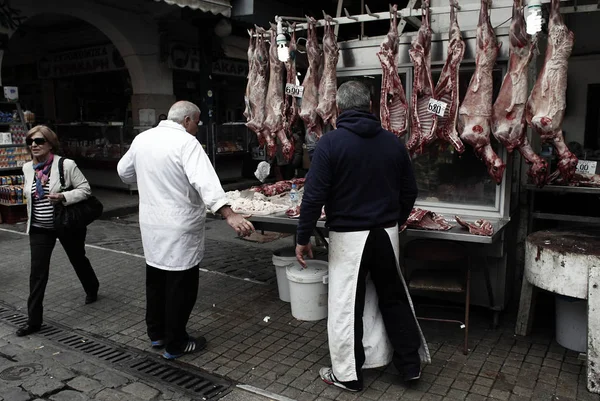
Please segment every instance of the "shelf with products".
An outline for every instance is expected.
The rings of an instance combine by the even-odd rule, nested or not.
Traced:
[[[16,102],[0,102],[0,134],[7,134],[7,138],[10,137],[10,140],[5,139],[0,141],[0,143],[24,144],[26,135],[35,120],[35,115],[29,111],[23,112],[20,103]],[[5,127],[9,127],[9,132],[1,132]],[[11,106],[10,108],[6,106]]]
[[[20,170],[25,163],[31,159],[31,158],[27,149],[24,145],[20,144],[14,145],[0,145],[0,171]]]

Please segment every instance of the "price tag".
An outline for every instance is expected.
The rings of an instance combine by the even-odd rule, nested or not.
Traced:
[[[596,173],[597,161],[581,160],[579,160],[576,168],[576,172],[580,174],[589,175],[593,175]]]
[[[447,105],[447,103],[430,98],[428,105],[428,111],[433,114],[435,114],[439,116],[444,116]]]
[[[285,88],[285,93],[288,95],[296,97],[301,98],[303,97],[304,87],[288,83]]]

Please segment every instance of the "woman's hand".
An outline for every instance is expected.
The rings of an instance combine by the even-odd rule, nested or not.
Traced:
[[[56,204],[64,202],[65,200],[64,194],[60,193],[56,193],[52,194],[49,194],[45,197],[47,197],[51,203]]]

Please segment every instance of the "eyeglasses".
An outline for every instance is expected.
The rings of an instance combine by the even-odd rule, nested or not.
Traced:
[[[34,143],[39,146],[43,145],[43,144],[47,143],[47,140],[44,138],[28,138],[26,139],[26,143],[28,146],[32,146],[33,142]]]

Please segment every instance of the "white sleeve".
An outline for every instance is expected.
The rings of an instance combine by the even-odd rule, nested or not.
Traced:
[[[129,149],[121,159],[118,163],[117,167],[117,171],[122,181],[126,184],[133,184],[137,182],[137,180],[134,162],[134,150],[135,138]]]
[[[184,147],[182,151],[182,161],[184,170],[190,184],[197,190],[201,197],[203,202],[212,213],[216,213],[219,209],[228,204],[225,194],[218,177],[207,155],[199,142],[195,138],[193,141],[189,141]]]

